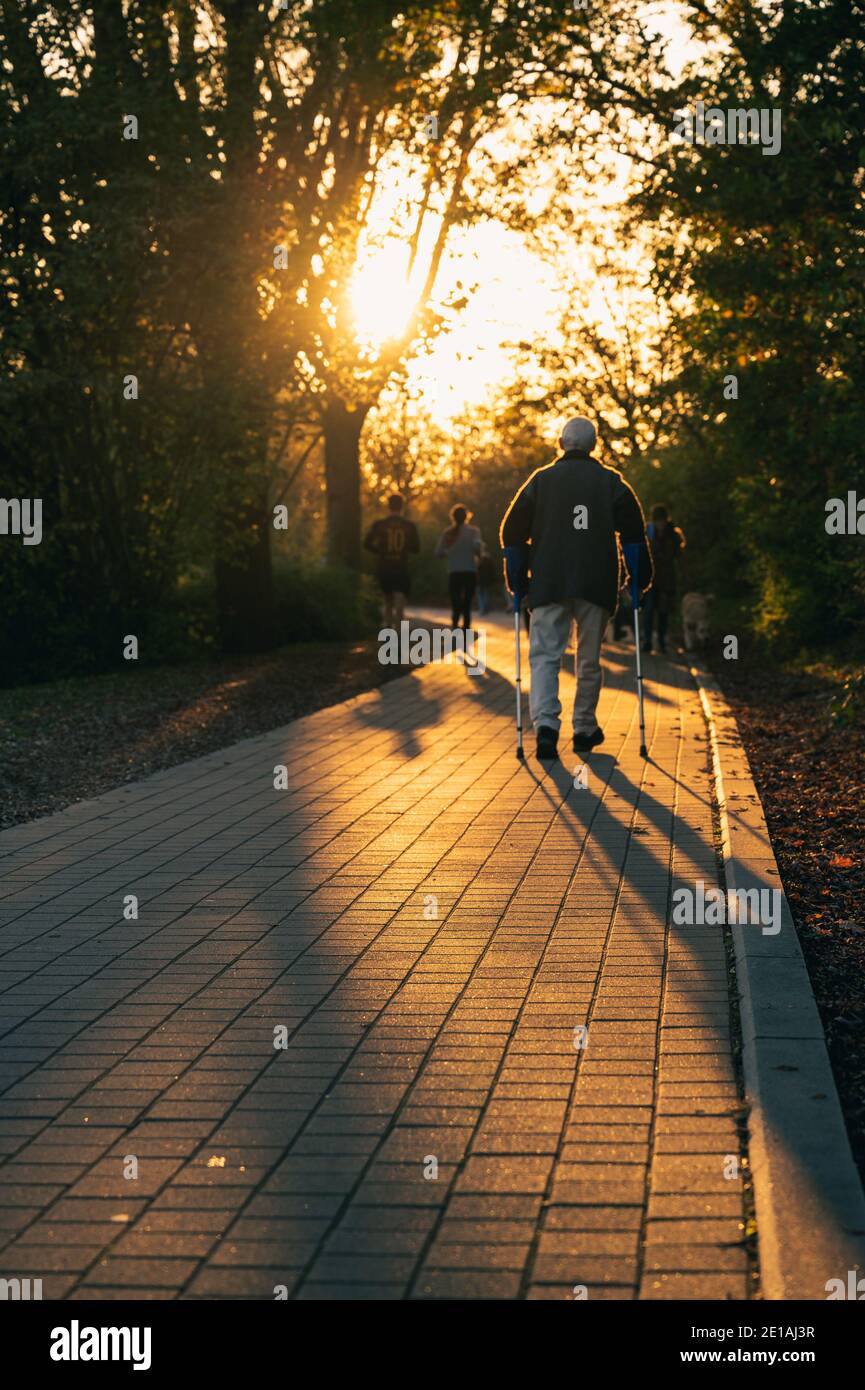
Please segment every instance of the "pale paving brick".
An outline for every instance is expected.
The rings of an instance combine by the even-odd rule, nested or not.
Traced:
[[[711,1273],[677,1273],[645,1274],[641,1288],[641,1298],[652,1300],[744,1300],[747,1296],[747,1281],[744,1273],[715,1272]]]

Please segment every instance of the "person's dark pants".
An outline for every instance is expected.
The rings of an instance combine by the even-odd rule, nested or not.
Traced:
[[[462,617],[464,630],[471,627],[471,607],[476,585],[476,571],[454,571],[449,574],[449,586],[452,610],[452,626],[457,627]]]
[[[668,626],[670,606],[670,599],[666,594],[656,595],[650,592],[643,601],[641,616],[641,636],[644,649],[651,650],[653,643],[653,632],[657,625],[658,646],[663,653],[666,649],[666,638]]]
[[[383,607],[382,620],[385,628],[398,628],[403,618],[405,602],[410,593],[410,577],[406,567],[381,565],[378,571],[378,578],[383,597]]]

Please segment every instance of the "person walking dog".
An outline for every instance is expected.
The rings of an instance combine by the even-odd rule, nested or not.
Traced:
[[[481,552],[482,543],[481,532],[477,527],[470,525],[471,515],[464,506],[457,504],[450,511],[451,526],[442,533],[435,551],[437,558],[447,558],[449,587],[452,609],[452,627],[457,629],[461,618],[464,631],[471,630],[471,609],[477,581],[477,562]]]
[[[597,437],[594,423],[581,415],[568,421],[560,437],[561,457],[536,471],[514,496],[502,521],[500,535],[502,547],[526,547],[529,568],[528,603],[532,617],[530,632],[531,716],[536,735],[536,756],[547,761],[557,759],[561,709],[558,690],[560,665],[573,622],[577,622],[576,691],[573,714],[573,749],[584,754],[603,742],[604,735],[597,722],[596,712],[602,681],[600,650],[607,622],[616,609],[621,576],[619,543],[640,543],[640,575],[651,573],[643,511],[634,491],[618,471],[592,457]]]

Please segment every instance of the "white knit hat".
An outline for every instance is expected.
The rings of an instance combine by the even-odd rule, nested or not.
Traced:
[[[587,418],[580,415],[569,420],[565,425],[562,431],[559,442],[561,448],[565,451],[573,450],[590,454],[596,443],[597,435],[595,425]]]

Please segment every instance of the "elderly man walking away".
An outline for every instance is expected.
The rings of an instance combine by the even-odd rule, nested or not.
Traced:
[[[595,717],[602,681],[600,650],[607,622],[616,609],[620,578],[619,543],[642,543],[641,574],[651,575],[643,512],[635,493],[619,472],[591,457],[597,438],[594,424],[583,416],[569,420],[559,440],[563,455],[551,464],[537,470],[514,497],[502,522],[500,538],[503,547],[527,545],[531,575],[527,599],[532,615],[530,638],[531,710],[539,759],[556,759],[561,707],[558,691],[560,666],[574,620],[577,628],[576,693],[573,714],[573,751],[586,753],[605,739]]]

